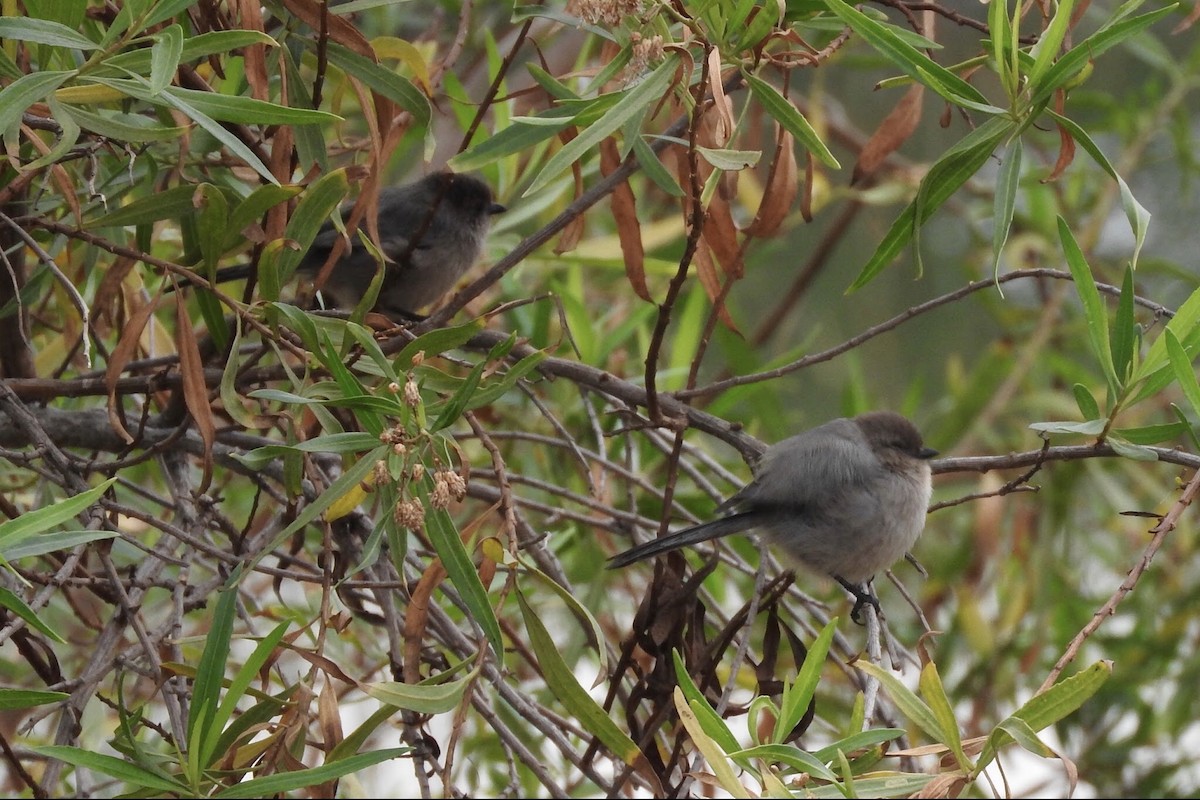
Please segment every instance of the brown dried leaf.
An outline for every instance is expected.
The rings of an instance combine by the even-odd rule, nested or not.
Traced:
[[[1060,124],[1056,123],[1060,137],[1060,150],[1053,171],[1041,182],[1046,183],[1057,180],[1073,161],[1076,149],[1075,140],[1067,130]],[[1055,105],[1057,110],[1061,115],[1064,106],[1066,93],[1061,89],[1056,92]]]
[[[99,332],[104,330],[103,326],[105,321],[116,327],[120,316],[116,301],[123,296],[122,283],[137,262],[128,256],[118,256],[109,268],[104,271],[92,303],[93,315],[93,324]]]
[[[377,63],[376,55],[369,42],[354,25],[344,17],[325,10],[327,4],[313,0],[283,0],[283,4],[314,31],[320,31],[322,27],[322,14],[326,15],[324,24],[329,33],[330,39],[350,49],[356,53]]]
[[[706,113],[708,117],[708,111],[713,111],[713,126],[714,144],[705,146],[725,147],[731,138],[736,126],[731,99],[725,94],[722,82],[720,53],[718,48],[713,47],[708,54],[708,72],[709,88],[714,102]]]
[[[800,208],[801,215],[805,222],[812,222],[813,218],[813,189],[815,181],[815,173],[816,167],[815,160],[811,152],[806,152],[806,163],[805,178],[801,195]]]
[[[698,277],[709,298],[715,303],[720,303],[717,309],[719,321],[729,329],[739,334],[741,333],[734,322],[723,299],[722,292],[724,288],[706,241],[703,237],[698,244],[692,263],[696,266]]]
[[[270,101],[272,97],[269,77],[265,62],[266,47],[261,44],[253,44],[242,49],[244,74],[254,99]],[[238,0],[238,28],[245,30],[252,30],[265,33],[261,10],[261,4],[252,0]],[[287,128],[287,126],[281,126],[280,130]]]
[[[322,749],[324,753],[329,754],[344,738],[340,717],[339,705],[336,692],[331,681],[326,680],[323,685],[318,698],[318,723],[323,736]],[[313,786],[314,796],[321,797],[335,797],[339,779],[335,779]]]
[[[403,676],[406,683],[416,683],[420,681],[420,657],[430,602],[433,593],[448,574],[439,559],[435,558],[430,563],[414,588],[404,619]]]
[[[610,196],[610,203],[624,259],[628,279],[637,296],[648,302],[652,302],[645,276],[645,255],[640,226],[636,212],[636,199],[627,180],[616,187]],[[600,168],[603,175],[608,176],[620,166],[620,159],[615,140],[609,136],[600,144]]]
[[[553,252],[560,255],[573,250],[577,247],[585,229],[585,219],[581,213],[566,224],[562,230],[555,245]],[[572,174],[574,182],[574,191],[573,198],[577,200],[584,190],[582,174],[579,164],[577,162],[572,165]],[[562,144],[566,145],[577,136],[579,130],[574,126],[567,126],[559,135]]]
[[[794,136],[776,124],[777,157],[774,162],[755,218],[743,231],[748,235],[758,237],[769,237],[776,232],[790,211],[799,189],[794,143]]]
[[[323,682],[322,688],[318,698],[318,720],[324,740],[324,752],[328,753],[338,744],[342,742],[344,738],[341,722],[337,693],[332,682],[327,680]]]
[[[193,327],[189,323],[181,292],[175,292],[176,310],[178,322],[177,331],[177,344],[184,402],[195,423],[203,444],[203,474],[197,492],[201,494],[207,491],[212,479],[213,461],[212,449],[215,439],[215,424],[208,398],[208,390],[204,374],[204,367]]]
[[[1200,4],[1196,4],[1191,12],[1172,29],[1172,35],[1177,35],[1184,32],[1193,26],[1200,17]]]
[[[966,777],[960,772],[940,774],[910,797],[916,798],[947,798],[958,797],[967,782]]]
[[[720,263],[725,273],[735,280],[741,278],[744,273],[744,266],[736,228],[729,203],[718,191],[713,197],[709,205],[702,236]]]
[[[134,439],[125,428],[117,411],[116,385],[125,367],[134,357],[143,331],[157,306],[157,301],[152,301],[134,309],[123,329],[120,337],[108,360],[105,377],[107,392],[107,408],[110,425],[127,444],[133,443]]]
[[[895,106],[870,137],[860,153],[851,178],[851,185],[857,184],[874,173],[888,156],[895,152],[913,133],[920,119],[924,89],[923,84],[913,84]]]

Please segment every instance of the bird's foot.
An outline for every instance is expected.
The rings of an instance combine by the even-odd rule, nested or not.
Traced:
[[[861,613],[864,607],[868,605],[873,607],[877,615],[881,615],[881,609],[878,600],[870,590],[869,581],[859,585],[853,584],[839,576],[833,577],[851,594],[855,597],[855,602],[850,615],[853,622],[861,626],[865,624],[861,617]]]

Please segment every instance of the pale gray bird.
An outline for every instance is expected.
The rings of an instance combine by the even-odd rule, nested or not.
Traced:
[[[834,578],[857,598],[852,615],[856,621],[863,604],[879,605],[867,586],[871,578],[903,557],[915,543],[923,529],[931,493],[931,472],[928,460],[938,452],[924,446],[921,435],[910,421],[894,412],[880,411],[831,421],[769,447],[762,456],[754,479],[716,509],[725,515],[628,549],[610,559],[609,568],[616,568],[658,554],[725,535],[759,529],[770,545],[792,560]]]
[[[417,318],[419,310],[440,300],[478,260],[490,227],[491,217],[507,209],[495,201],[491,187],[473,176],[442,171],[401,186],[381,190],[377,208],[380,243],[387,260],[385,276],[374,309],[390,316]],[[347,310],[357,307],[378,268],[377,261],[355,235],[346,242],[347,248],[334,266],[321,289],[324,307]],[[296,271],[309,280],[315,278],[341,234],[331,222],[324,223]],[[252,264],[242,264],[218,270],[217,281],[234,280],[250,276]]]

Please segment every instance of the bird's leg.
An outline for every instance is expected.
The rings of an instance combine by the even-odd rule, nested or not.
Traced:
[[[869,604],[875,609],[877,615],[881,613],[879,602],[869,589],[869,581],[859,585],[853,584],[838,575],[833,575],[834,579],[856,598],[856,602],[851,611],[851,618],[856,624],[861,625],[866,624],[859,618],[863,607]]]

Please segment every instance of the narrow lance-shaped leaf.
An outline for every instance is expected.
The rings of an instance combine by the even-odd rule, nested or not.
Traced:
[[[813,697],[836,629],[836,619],[828,622],[810,646],[795,680],[785,686],[779,715],[771,738],[773,743],[783,743],[804,716]]]
[[[745,77],[752,96],[768,113],[775,120],[823,163],[832,169],[841,169],[840,164],[806,119],[793,104],[770,84],[750,73],[745,73]]]
[[[738,798],[750,798],[750,794],[737,778],[728,758],[718,745],[710,738],[699,724],[695,709],[687,702],[681,689],[677,686],[674,693],[674,699],[676,710],[694,745],[699,749],[723,788],[731,795]]]
[[[152,93],[159,94],[170,85],[179,66],[183,48],[183,32],[180,25],[172,24],[157,32],[154,37],[155,41],[151,48],[152,56],[150,78],[150,89]]]
[[[543,188],[572,164],[597,147],[602,140],[621,128],[630,117],[641,113],[647,105],[659,102],[670,87],[679,63],[678,57],[672,55],[638,84],[626,92],[616,104],[602,117],[581,131],[579,135],[551,157],[535,179],[525,194],[530,196]]]
[[[1053,64],[1067,32],[1074,7],[1074,0],[1057,0],[1054,16],[1049,24],[1039,37],[1032,51],[1035,56],[1034,64],[1027,76],[1029,85],[1036,87]]]
[[[1200,415],[1200,387],[1190,358],[1174,333],[1166,329],[1163,334],[1166,340],[1166,348],[1171,367],[1177,381],[1185,397],[1191,406],[1194,414]]]
[[[937,666],[933,661],[929,661],[921,670],[919,685],[922,699],[928,704],[932,712],[939,722],[939,726],[945,737],[942,742],[951,750],[963,771],[969,771],[972,766],[963,749],[960,731],[950,700],[941,681]]]
[[[854,666],[880,682],[901,713],[911,720],[936,742],[948,744],[952,735],[942,729],[942,724],[929,706],[891,672],[869,662],[859,661]]]
[[[516,595],[529,636],[530,644],[537,658],[539,666],[548,686],[574,719],[586,730],[597,737],[615,756],[631,766],[643,756],[636,744],[612,719],[581,685],[571,665],[566,662],[555,639],[546,628],[540,617],[530,605],[524,593],[517,587]]]
[[[1165,335],[1160,334],[1151,344],[1144,359],[1136,368],[1130,383],[1144,382],[1131,400],[1130,404],[1139,402],[1157,393],[1171,381],[1171,374],[1166,368],[1168,364]],[[1170,330],[1176,337],[1187,353],[1194,353],[1200,346],[1200,288],[1196,288],[1176,311],[1174,315],[1168,322],[1165,330]]]
[[[672,649],[672,658],[678,688],[687,704],[696,718],[697,725],[727,753],[740,749],[740,745],[726,723],[709,703],[690,676],[678,650]]]
[[[1111,348],[1115,372],[1118,380],[1125,382],[1131,374],[1138,336],[1138,329],[1134,317],[1134,290],[1132,266],[1127,266],[1124,275],[1116,314],[1111,332]]]
[[[885,25],[870,18],[841,0],[825,0],[828,9],[865,40],[902,70],[952,103],[989,114],[1001,114],[1003,110],[989,104],[984,96],[972,85],[957,75],[938,64],[896,35]]]
[[[978,171],[1005,138],[1016,133],[1015,124],[1008,120],[996,117],[979,126],[948,151],[931,168],[922,182],[918,195],[901,213],[849,289],[853,291],[867,284],[894,259],[913,237],[917,229],[961,186]]]
[[[483,631],[497,661],[502,661],[504,656],[503,637],[499,624],[479,574],[464,545],[457,528],[445,510],[432,507],[425,484],[420,487],[419,496],[427,511],[425,518],[427,533],[452,583],[459,593],[471,617]]]
[[[1135,268],[1147,233],[1151,215],[1137,200],[1126,182],[1118,173],[1086,131],[1072,120],[1047,109],[1047,113],[1071,135],[1073,139],[1085,149],[1097,164],[1103,168],[1118,185],[1124,210],[1135,239],[1134,249],[1131,259],[1131,266]]]
[[[1024,722],[1035,732],[1057,722],[1073,712],[1096,693],[1112,673],[1112,663],[1107,661],[1099,661],[1080,672],[1054,685],[1046,691],[1034,696],[1010,716]],[[1000,748],[1012,740],[1010,734],[1003,729],[1003,722],[989,737],[975,764],[975,773],[980,774],[995,758]]]
[[[1058,221],[1059,233],[1068,265],[1082,306],[1090,342],[1114,396],[1118,395],[1121,383],[1115,372],[1109,338],[1107,310],[1101,298],[1088,264],[1066,222],[1060,217]]]
[[[1008,237],[1015,208],[1017,192],[1019,185],[1023,149],[1021,136],[1015,136],[1010,143],[1007,151],[1003,157],[995,191],[993,214],[993,277],[998,280],[1000,261],[1004,246]]]

